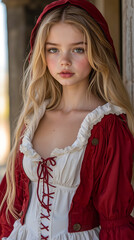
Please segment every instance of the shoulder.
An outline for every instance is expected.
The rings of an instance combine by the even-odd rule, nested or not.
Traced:
[[[121,108],[110,103],[106,103],[108,104],[105,104],[96,108],[95,110],[88,114],[88,115],[85,120],[85,125],[89,132],[88,133],[89,138],[88,140],[89,144],[92,143],[93,138],[97,138],[99,143],[104,146],[107,141],[108,143],[110,137],[111,138],[119,138],[126,139],[128,138],[132,140],[130,141],[133,141],[133,137],[128,127],[127,120],[125,112]]]
[[[97,139],[98,144],[94,147],[96,150],[96,155],[97,153],[99,148],[103,156],[109,151],[115,151],[115,148],[117,152],[121,151],[121,149],[123,153],[125,151],[130,153],[131,154],[134,150],[134,138],[128,127],[126,115],[122,109],[109,103],[105,105],[100,107],[96,112],[96,123],[93,127],[91,132],[91,136],[89,140],[89,143],[94,143],[96,142],[92,139]]]
[[[114,105],[110,103],[106,103],[108,104],[105,104],[96,108],[92,113],[91,115],[93,122],[93,126],[92,130],[94,131],[95,129],[99,130],[99,128],[103,128],[103,131],[107,131],[106,132],[110,130],[111,132],[111,128],[120,130],[122,128],[126,128],[126,130],[129,130],[128,127],[126,114],[125,114],[124,110],[119,107]]]
[[[100,125],[103,129],[104,132],[107,137],[108,138],[112,138],[116,140],[117,138],[118,140],[120,139],[124,140],[124,142],[129,140],[130,138],[132,142],[134,140],[133,136],[129,129],[127,121],[127,117],[126,114],[123,113],[118,115],[114,114],[110,114],[104,117],[100,123]]]
[[[103,116],[103,118],[95,125],[94,126],[91,133],[91,137],[94,138],[98,138],[100,145],[105,145],[105,143],[108,147],[108,144],[113,144],[113,146],[118,142],[119,142],[118,147],[120,144],[120,148],[122,146],[126,146],[131,145],[132,148],[134,148],[134,138],[132,134],[129,129],[127,122],[127,118],[125,114],[123,113],[122,113],[118,115],[114,113],[110,113],[107,115]]]

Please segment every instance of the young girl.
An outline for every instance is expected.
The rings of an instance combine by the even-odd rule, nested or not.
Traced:
[[[132,174],[132,167],[134,156],[134,118],[131,105],[128,96],[120,78],[118,62],[106,21],[96,7],[86,0],[59,0],[46,6],[37,21],[31,35],[31,49],[29,57],[29,64],[24,76],[24,106],[17,125],[14,146],[8,160],[6,176],[3,178],[0,189],[0,200],[1,204],[0,219],[0,240],[36,240],[40,239],[53,240],[134,240],[134,218],[130,216],[134,205],[134,192],[131,184]]]

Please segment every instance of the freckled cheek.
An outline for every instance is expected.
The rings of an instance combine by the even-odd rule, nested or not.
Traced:
[[[46,60],[47,65],[49,69],[50,70],[54,70],[54,69],[56,66],[56,61],[57,63],[56,59],[50,58],[52,57],[47,57]]]
[[[81,60],[77,61],[77,63],[76,63],[79,70],[81,69],[81,70],[85,71],[89,71],[90,72],[91,71],[91,67],[87,59],[79,59]]]

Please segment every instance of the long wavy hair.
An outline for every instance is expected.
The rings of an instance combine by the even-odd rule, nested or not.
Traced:
[[[24,72],[23,81],[23,100],[24,102],[22,111],[18,120],[18,123],[16,128],[13,147],[8,158],[6,175],[7,183],[7,190],[1,206],[2,207],[4,202],[7,201],[7,214],[9,210],[16,219],[19,218],[19,213],[14,207],[14,203],[16,194],[15,177],[15,161],[17,152],[19,148],[19,144],[23,134],[22,133],[24,126],[27,128],[29,124],[29,120],[32,114],[33,122],[37,115],[38,109],[45,99],[50,99],[47,109],[51,110],[56,108],[60,103],[62,95],[62,87],[50,74],[46,65],[45,50],[45,43],[51,27],[58,22],[63,22],[73,25],[82,31],[87,41],[87,53],[90,64],[92,68],[92,73],[90,76],[88,91],[90,91],[95,95],[106,102],[109,102],[122,108],[126,112],[129,129],[134,136],[134,119],[133,110],[126,90],[123,84],[115,59],[112,48],[99,26],[89,15],[85,10],[74,6],[67,6],[65,7],[60,7],[53,10],[45,16],[38,30],[33,49],[28,66]]]

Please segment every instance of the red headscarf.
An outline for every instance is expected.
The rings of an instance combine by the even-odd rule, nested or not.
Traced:
[[[77,6],[85,10],[96,22],[99,25],[103,32],[106,38],[112,47],[114,56],[115,56],[115,60],[118,68],[119,70],[119,66],[115,50],[113,43],[113,41],[110,35],[109,29],[106,21],[98,9],[92,4],[89,1],[85,0],[59,0],[51,3],[45,7],[37,20],[36,24],[32,31],[30,41],[31,49],[30,54],[30,56],[32,51],[35,39],[37,32],[37,31],[44,16],[45,15],[50,11],[60,6],[66,5],[67,3],[74,6]]]

